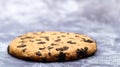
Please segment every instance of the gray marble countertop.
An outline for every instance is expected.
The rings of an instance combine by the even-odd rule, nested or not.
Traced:
[[[120,53],[120,26],[119,28],[120,22],[120,0],[0,0],[0,67],[120,67],[120,57],[119,59]],[[97,50],[96,54],[90,57],[82,59],[76,61],[62,62],[45,63],[37,62],[30,62],[17,59],[8,55],[7,51],[7,47],[12,40],[16,37],[22,34],[29,32],[35,32],[37,31],[57,31],[72,32],[85,34],[91,37],[97,41]]]

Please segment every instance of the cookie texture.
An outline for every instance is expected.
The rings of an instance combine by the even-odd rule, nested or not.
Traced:
[[[78,59],[86,57],[93,55],[96,51],[97,48],[96,43],[93,39],[85,35],[81,34],[74,33],[60,32],[51,31],[48,31],[44,32],[32,32],[24,34],[20,36],[19,36],[12,41],[8,47],[8,53],[13,56],[19,58],[27,60],[38,61],[49,61],[47,62],[56,61],[65,61]]]

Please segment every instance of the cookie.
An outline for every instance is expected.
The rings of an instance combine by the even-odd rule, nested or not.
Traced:
[[[96,46],[96,42],[91,38],[87,36],[82,34],[73,33],[61,32],[57,32],[47,31],[45,32],[32,32],[19,36],[13,40],[10,44],[8,48],[8,53],[13,56],[19,58],[27,60],[38,61],[65,61],[78,59],[86,57],[93,55],[96,51],[97,47]]]

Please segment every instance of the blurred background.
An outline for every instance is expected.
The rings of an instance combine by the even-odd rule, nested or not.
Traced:
[[[120,45],[120,26],[119,28],[120,22],[120,0],[0,0],[0,67],[10,67],[102,67],[120,67],[120,57],[119,59],[120,53],[119,49]],[[94,56],[76,61],[72,62],[66,62],[56,63],[58,62],[52,63],[46,63],[28,62],[21,60],[19,60],[8,55],[7,52],[7,47],[12,40],[16,37],[22,34],[29,32],[36,32],[39,31],[55,31],[72,32],[85,34],[91,37],[97,41],[97,46],[98,50]]]

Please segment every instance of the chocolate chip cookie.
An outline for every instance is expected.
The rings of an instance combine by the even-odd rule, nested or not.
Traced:
[[[19,58],[27,60],[38,61],[64,61],[73,60],[86,57],[93,55],[96,51],[97,47],[96,49],[96,42],[91,38],[87,36],[82,34],[73,33],[61,32],[57,32],[48,31],[44,32],[32,32],[19,36],[12,41],[8,47],[8,53],[13,56]]]

